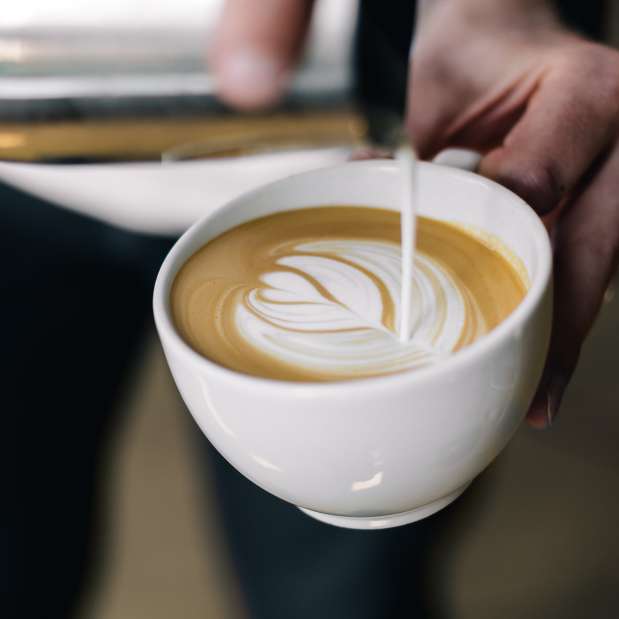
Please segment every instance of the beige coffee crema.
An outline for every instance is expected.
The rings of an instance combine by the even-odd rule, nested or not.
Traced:
[[[394,373],[431,364],[476,341],[506,318],[522,300],[527,290],[526,273],[520,261],[496,240],[452,224],[420,216],[418,222],[411,340],[401,344],[395,331],[399,323],[401,263],[399,213],[382,209],[336,206],[288,211],[250,221],[216,237],[194,254],[181,269],[174,282],[171,294],[172,316],[182,337],[198,352],[222,366],[251,375],[291,381],[330,381]]]

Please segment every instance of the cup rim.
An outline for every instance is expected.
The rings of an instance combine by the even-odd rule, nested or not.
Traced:
[[[222,366],[197,352],[182,338],[172,320],[169,296],[172,283],[182,265],[172,268],[179,254],[205,224],[224,209],[231,209],[251,201],[252,197],[297,177],[353,166],[363,168],[384,166],[395,167],[398,162],[386,160],[369,160],[348,162],[334,166],[302,172],[261,186],[234,199],[194,223],[175,243],[162,263],[156,279],[153,296],[153,309],[156,328],[166,345],[192,365],[216,375],[219,379],[257,390],[288,392],[311,389],[313,393],[326,395],[351,390],[374,390],[393,387],[404,383],[410,385],[429,380],[457,369],[502,343],[507,338],[527,319],[540,302],[549,284],[552,272],[552,251],[549,236],[541,220],[532,208],[512,191],[493,181],[472,172],[428,162],[419,161],[421,168],[441,168],[441,174],[470,178],[509,198],[509,206],[521,211],[529,221],[535,244],[539,270],[524,298],[508,317],[491,331],[472,344],[454,353],[439,363],[389,374],[328,381],[290,381],[250,375]]]

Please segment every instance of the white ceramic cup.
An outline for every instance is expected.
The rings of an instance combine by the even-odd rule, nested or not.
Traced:
[[[362,161],[311,171],[281,180],[242,196],[193,225],[174,246],[161,267],[154,291],[155,321],[171,371],[185,403],[209,440],[233,466],[263,489],[300,507],[304,512],[324,522],[350,528],[369,529],[397,526],[424,518],[452,502],[505,446],[525,415],[539,381],[547,351],[551,322],[551,250],[546,230],[534,212],[512,192],[473,173],[428,163],[419,164],[419,213],[480,228],[502,240],[524,263],[532,284],[524,300],[512,314],[488,335],[437,365],[387,376],[328,383],[297,383],[252,377],[222,367],[197,354],[180,337],[171,318],[169,295],[176,273],[192,254],[213,237],[248,220],[282,211],[321,205],[354,205],[398,209],[401,182],[398,164],[388,161]]]

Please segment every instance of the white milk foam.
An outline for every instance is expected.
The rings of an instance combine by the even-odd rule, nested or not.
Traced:
[[[286,363],[312,371],[337,375],[385,374],[434,362],[453,351],[459,341],[465,322],[465,300],[448,273],[427,256],[416,254],[410,316],[411,338],[403,342],[382,323],[387,303],[394,314],[393,325],[401,325],[401,250],[398,244],[383,241],[353,240],[323,240],[296,245],[294,253],[281,257],[277,262],[283,269],[265,273],[260,278],[265,287],[250,289],[236,306],[235,325],[241,337],[254,347]]]

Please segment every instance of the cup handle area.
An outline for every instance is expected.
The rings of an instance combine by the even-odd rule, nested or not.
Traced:
[[[455,148],[450,148],[442,151],[434,158],[433,162],[438,164],[470,171],[475,172],[480,164],[481,156],[478,152],[467,149]]]

